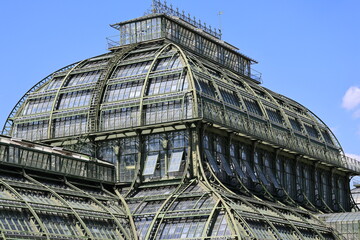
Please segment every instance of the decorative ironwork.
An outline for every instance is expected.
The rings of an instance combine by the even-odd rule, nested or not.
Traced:
[[[349,176],[360,173],[360,163],[344,157],[340,146],[328,127],[314,114],[296,102],[266,89],[251,79],[250,58],[231,53],[235,51],[206,34],[194,35],[189,26],[164,15],[141,18],[115,25],[122,35],[123,48],[115,48],[109,53],[85,60],[58,71],[38,83],[19,102],[10,115],[5,129],[12,137],[0,136],[0,233],[1,239],[25,238],[42,239],[273,239],[318,239],[341,240],[340,236],[314,216],[313,212],[340,212],[353,210],[348,183]],[[221,37],[221,33],[158,0],[153,0],[153,13],[166,13],[182,18],[196,27]],[[163,24],[161,18],[174,22],[179,24]],[[171,32],[163,30],[163,25],[168,25]]]
[[[178,17],[184,20],[198,28],[199,28],[219,39],[221,39],[222,35],[221,29],[213,28],[211,25],[207,26],[206,22],[202,23],[200,19],[198,21],[195,16],[191,18],[190,14],[185,14],[185,12],[184,11],[180,12],[178,8],[174,9],[172,5],[168,6],[166,1],[162,2],[158,0],[153,0],[152,7],[152,12],[155,13],[162,13]]]

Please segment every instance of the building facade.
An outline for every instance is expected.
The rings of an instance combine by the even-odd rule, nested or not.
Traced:
[[[1,234],[4,239],[235,239],[342,239],[341,235],[318,218],[315,213],[350,212],[354,207],[349,188],[349,177],[360,173],[360,167],[355,160],[346,158],[338,141],[326,124],[308,109],[297,102],[263,87],[259,76],[255,74],[251,67],[256,61],[239,52],[237,48],[221,40],[221,32],[211,29],[158,1],[154,1],[153,12],[142,17],[111,25],[121,34],[118,40],[112,42],[108,53],[69,65],[49,75],[28,91],[11,112],[3,130],[0,143],[0,182]]]

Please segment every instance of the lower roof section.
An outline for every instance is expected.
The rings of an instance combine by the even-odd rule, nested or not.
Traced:
[[[350,212],[346,213],[342,213],[334,214],[335,213],[327,214],[321,214],[317,215],[318,218],[323,221],[330,227],[334,228],[335,229],[346,239],[360,239],[360,213],[358,212]]]
[[[0,231],[1,239],[134,239],[130,226],[129,216],[116,195],[106,190],[99,184],[90,186],[82,185],[77,182],[73,182],[69,181],[65,178],[59,178],[55,176],[40,177],[41,173],[36,173],[28,171],[12,171],[3,167],[0,173]]]
[[[338,239],[338,236],[334,233],[315,217],[311,213],[295,207],[286,207],[278,203],[264,201],[252,196],[244,196],[234,195],[224,189],[219,188],[205,181],[189,180],[176,185],[157,187],[144,187],[135,191],[130,191],[126,198],[133,215],[138,234],[141,239],[202,239],[206,238],[227,239]]]
[[[208,238],[227,239],[340,239],[336,232],[328,227],[310,212],[298,206],[263,199],[251,194],[238,194],[227,188],[211,176],[211,172],[204,171],[192,177],[185,174],[180,178],[171,180],[136,183],[120,186],[110,181],[105,181],[101,172],[96,172],[100,175],[75,178],[75,173],[39,169],[31,165],[44,158],[41,154],[48,152],[50,160],[53,155],[76,162],[82,160],[83,156],[76,157],[76,153],[65,151],[54,154],[55,149],[29,142],[17,144],[15,139],[2,138],[2,146],[7,144],[12,147],[0,151],[2,158],[23,160],[19,162],[1,162],[0,179],[0,231],[2,239],[183,239],[204,239]],[[36,155],[24,155],[24,144],[32,145],[40,152]],[[54,167],[61,166],[62,161],[49,164]],[[100,162],[93,166],[102,166]],[[85,170],[90,170],[89,165]]]
[[[340,239],[331,229],[327,227],[312,214],[296,207],[285,207],[278,203],[264,201],[252,196],[244,196],[234,195],[223,189],[216,188],[203,181],[193,180],[185,181],[166,186],[145,186],[135,189],[106,190],[99,185],[85,186],[86,182],[80,183],[67,181],[63,179],[50,179],[28,174],[24,171],[20,174],[0,171],[0,224],[2,239],[201,239],[210,237],[220,239]]]

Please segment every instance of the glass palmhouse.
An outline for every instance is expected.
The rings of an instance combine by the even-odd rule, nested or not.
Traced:
[[[221,39],[221,32],[211,29],[158,1],[154,1],[153,12],[142,17],[111,25],[121,33],[117,41],[110,41],[109,52],[67,66],[49,75],[27,92],[10,114],[0,139],[0,161],[2,165],[0,172],[0,234],[4,239],[342,239],[341,234],[327,225],[314,214],[348,212],[354,208],[348,184],[349,177],[360,172],[357,162],[344,156],[341,146],[326,124],[308,109],[297,102],[263,87],[260,78],[251,67],[256,61],[239,52],[237,48]]]

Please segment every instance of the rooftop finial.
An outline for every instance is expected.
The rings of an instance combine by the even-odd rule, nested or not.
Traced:
[[[152,0],[151,11],[153,14],[156,13],[155,2],[155,0]]]
[[[222,29],[221,31],[222,28],[221,15],[223,15],[223,11],[219,11],[218,13],[219,21],[219,28],[217,29],[220,35],[221,35]]]

